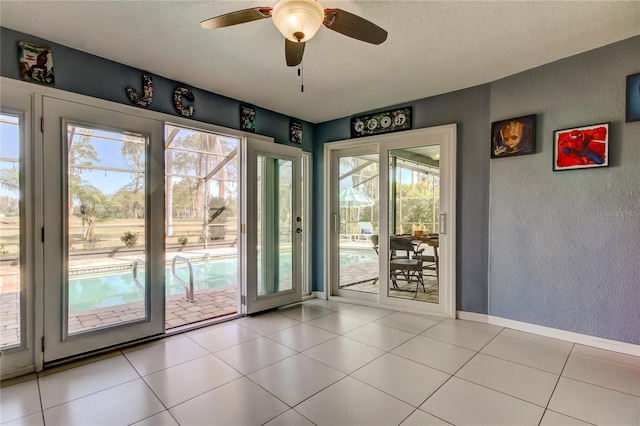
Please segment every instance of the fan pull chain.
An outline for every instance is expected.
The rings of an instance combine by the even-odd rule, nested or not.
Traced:
[[[303,67],[303,63],[301,60],[301,62],[298,69],[298,76],[301,77],[301,93],[304,93],[304,77],[303,73],[304,69]]]

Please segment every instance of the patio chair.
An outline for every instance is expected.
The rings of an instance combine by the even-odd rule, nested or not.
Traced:
[[[400,276],[410,284],[414,279],[416,282],[415,296],[417,297],[417,293],[420,285],[422,285],[424,291],[426,292],[423,279],[423,268],[422,253],[425,249],[417,249],[410,239],[393,237],[390,240],[391,261],[390,259],[390,276],[394,289],[399,289],[397,281]],[[402,254],[406,252],[406,256]]]
[[[429,274],[431,276],[435,276],[436,280],[436,284],[439,284],[439,257],[438,252],[439,246],[439,242],[437,238],[431,238],[426,241],[426,244],[432,247],[433,251],[433,255],[422,255],[423,263],[423,269],[426,271],[433,271],[433,275]]]

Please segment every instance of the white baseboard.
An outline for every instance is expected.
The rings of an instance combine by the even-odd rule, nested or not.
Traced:
[[[474,321],[496,325],[516,330],[580,344],[597,348],[626,354],[636,356],[640,356],[640,345],[631,344],[573,332],[517,321],[489,315],[462,311],[457,311],[457,319]]]
[[[325,292],[313,291],[312,292],[312,298],[322,299],[323,300],[327,300],[326,294]]]

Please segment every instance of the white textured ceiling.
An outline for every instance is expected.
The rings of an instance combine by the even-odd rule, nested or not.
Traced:
[[[300,82],[295,68],[287,68],[284,57],[284,40],[270,19],[214,30],[203,30],[198,23],[202,20],[236,10],[259,6],[273,6],[277,1],[2,1],[0,5],[0,25],[122,63],[193,86],[316,123],[486,83],[547,63],[640,34],[640,1],[614,2],[592,1],[585,2],[529,1],[523,2],[473,1],[456,2],[412,1],[320,1],[323,7],[340,8],[368,19],[390,32],[387,41],[377,46],[354,40],[324,28],[307,43],[304,58],[304,93],[300,93]]]

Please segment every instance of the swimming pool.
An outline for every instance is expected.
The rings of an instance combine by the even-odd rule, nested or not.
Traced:
[[[82,274],[81,271],[77,271],[70,277],[68,287],[69,307],[70,311],[79,312],[129,303],[139,302],[143,300],[143,295],[134,282],[131,267],[125,265],[110,272]],[[237,282],[237,261],[236,258],[193,262],[194,291],[233,285]],[[170,265],[165,269],[166,289],[166,295],[184,294],[185,290],[172,274]],[[189,274],[187,264],[176,264],[176,274],[188,284]],[[138,279],[141,285],[145,287],[145,278],[144,267],[140,266],[138,270]]]
[[[143,296],[141,292],[136,286],[133,279],[131,265],[122,265],[117,267],[77,270],[71,271],[68,284],[68,290],[69,310],[76,313],[143,301]],[[194,278],[194,292],[237,284],[237,256],[215,259],[200,259],[192,261]],[[377,255],[371,250],[352,250],[341,252],[340,265],[356,263],[363,261],[377,259]],[[170,263],[165,270],[166,284],[166,295],[185,295],[185,290],[172,275]],[[177,275],[188,284],[188,269],[186,264],[179,262],[176,266]],[[144,287],[145,283],[144,268],[140,266],[138,274],[139,281]],[[291,270],[291,265],[282,265],[285,272]]]

